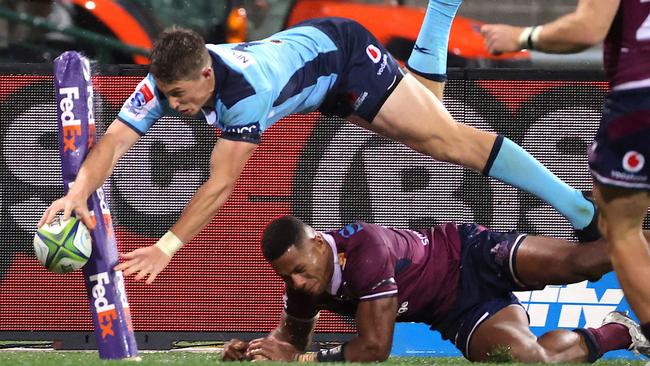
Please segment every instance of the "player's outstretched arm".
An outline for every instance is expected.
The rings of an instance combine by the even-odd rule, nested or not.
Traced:
[[[117,119],[109,127],[105,134],[91,150],[81,166],[74,184],[70,189],[67,195],[53,202],[44,213],[39,222],[39,227],[47,223],[51,223],[58,212],[63,211],[65,220],[75,213],[87,227],[92,229],[94,225],[88,210],[86,202],[89,196],[100,187],[111,174],[117,162],[139,138],[139,134]]]
[[[125,276],[137,273],[135,280],[141,280],[148,276],[146,283],[152,283],[158,274],[165,268],[176,251],[185,243],[189,241],[207,225],[226,201],[232,192],[236,182],[247,161],[258,145],[246,142],[228,140],[221,138],[216,144],[211,156],[211,173],[209,179],[199,188],[183,211],[180,218],[166,234],[154,245],[138,249],[122,255],[124,262],[115,267],[116,271],[123,270]]]
[[[517,51],[525,48],[550,53],[570,53],[579,52],[603,41],[617,12],[620,0],[580,0],[575,11],[559,18],[542,26],[530,27],[515,27],[503,24],[485,24],[481,29],[487,49],[495,55],[504,52]]]

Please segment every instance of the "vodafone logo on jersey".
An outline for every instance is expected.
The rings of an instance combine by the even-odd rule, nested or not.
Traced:
[[[366,51],[366,52],[369,57],[373,62],[374,63],[378,63],[381,59],[381,51],[375,46],[371,44],[367,46]]]
[[[645,157],[641,153],[634,151],[629,151],[624,155],[622,163],[624,169],[631,173],[636,173],[640,171],[644,167],[645,163]]]

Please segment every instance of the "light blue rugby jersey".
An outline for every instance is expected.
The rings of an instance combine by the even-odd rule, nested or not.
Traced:
[[[206,45],[210,53],[216,79],[214,109],[203,108],[203,114],[208,123],[221,129],[223,138],[259,143],[261,133],[281,118],[294,113],[307,113],[318,108],[334,85],[343,66],[340,53],[334,43],[325,33],[312,26],[300,26],[283,31],[263,40],[238,44]],[[143,136],[161,116],[174,114],[165,97],[157,88],[153,76],[149,73],[138,85],[135,91],[124,103],[117,118]]]

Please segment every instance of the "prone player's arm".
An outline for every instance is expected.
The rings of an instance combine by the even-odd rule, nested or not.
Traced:
[[[374,300],[362,301],[358,304],[356,315],[356,323],[358,336],[349,341],[345,346],[344,351],[344,360],[350,362],[374,362],[386,360],[390,354],[392,343],[394,328],[398,306],[398,296],[391,296]]]
[[[501,24],[490,24],[482,26],[481,31],[486,39],[486,45],[489,50],[494,53],[513,51],[525,48],[526,41],[529,37],[534,40],[532,49],[548,53],[572,53],[582,51],[603,41],[608,32],[620,4],[620,0],[580,0],[575,11],[541,26],[524,28],[525,27],[514,27]]]
[[[86,204],[87,198],[102,185],[111,174],[118,161],[140,138],[139,134],[119,120],[115,119],[103,136],[91,150],[80,168],[74,183],[66,196],[53,202],[40,219],[39,226],[52,221],[56,214],[62,210],[64,211],[64,218],[69,218],[73,212],[77,214],[88,228],[93,228],[93,224]]]
[[[269,336],[292,344],[299,351],[304,352],[311,343],[312,336],[318,315],[309,319],[303,319],[294,317],[284,312],[283,313],[280,323],[277,328],[270,333]]]
[[[304,352],[311,343],[311,339],[317,315],[309,319],[300,319],[283,312],[281,321],[277,328],[266,337],[253,340],[249,343],[245,356],[252,360],[268,360],[290,362],[290,361],[311,362],[316,361],[316,354],[313,352]]]
[[[202,230],[211,220],[226,201],[232,192],[236,182],[247,161],[258,145],[249,142],[229,140],[221,138],[216,144],[211,155],[211,171],[209,179],[201,185],[183,211],[179,219],[165,235],[154,246],[140,248],[121,256],[127,260],[115,267],[116,271],[123,270],[125,276],[138,272],[134,280],[144,279],[148,274],[147,283],[153,282],[157,276],[167,265],[175,252]]]
[[[311,352],[301,353],[306,348],[300,348],[290,339],[298,334],[290,334],[289,327],[281,325],[268,337],[250,342],[248,354],[252,356],[262,355],[268,359],[279,361],[320,362],[380,362],[386,360],[390,353],[398,304],[397,295],[374,300],[362,301],[358,305],[356,314],[357,336],[343,345],[329,349],[323,349],[315,353]],[[307,327],[302,329],[304,335],[307,331]],[[300,338],[300,340],[309,341],[309,338]],[[308,331],[311,335],[312,328]]]

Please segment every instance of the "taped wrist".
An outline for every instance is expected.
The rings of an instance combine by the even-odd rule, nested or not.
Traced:
[[[537,43],[538,43],[540,34],[544,26],[532,26],[530,27],[526,27],[520,34],[518,38],[518,46],[522,49],[534,50]]]
[[[529,40],[534,29],[534,27],[526,27],[520,34],[518,38],[518,44],[521,49],[529,49]]]
[[[318,362],[345,362],[345,355],[344,357],[346,342],[336,347],[329,349],[322,349],[317,352],[316,358]]]
[[[310,362],[315,362],[316,360],[316,352],[308,352],[304,353],[301,353],[296,355],[294,359],[294,361],[301,363]]]
[[[156,242],[155,246],[159,248],[166,254],[171,257],[183,246],[182,242],[172,231],[168,231]]]

